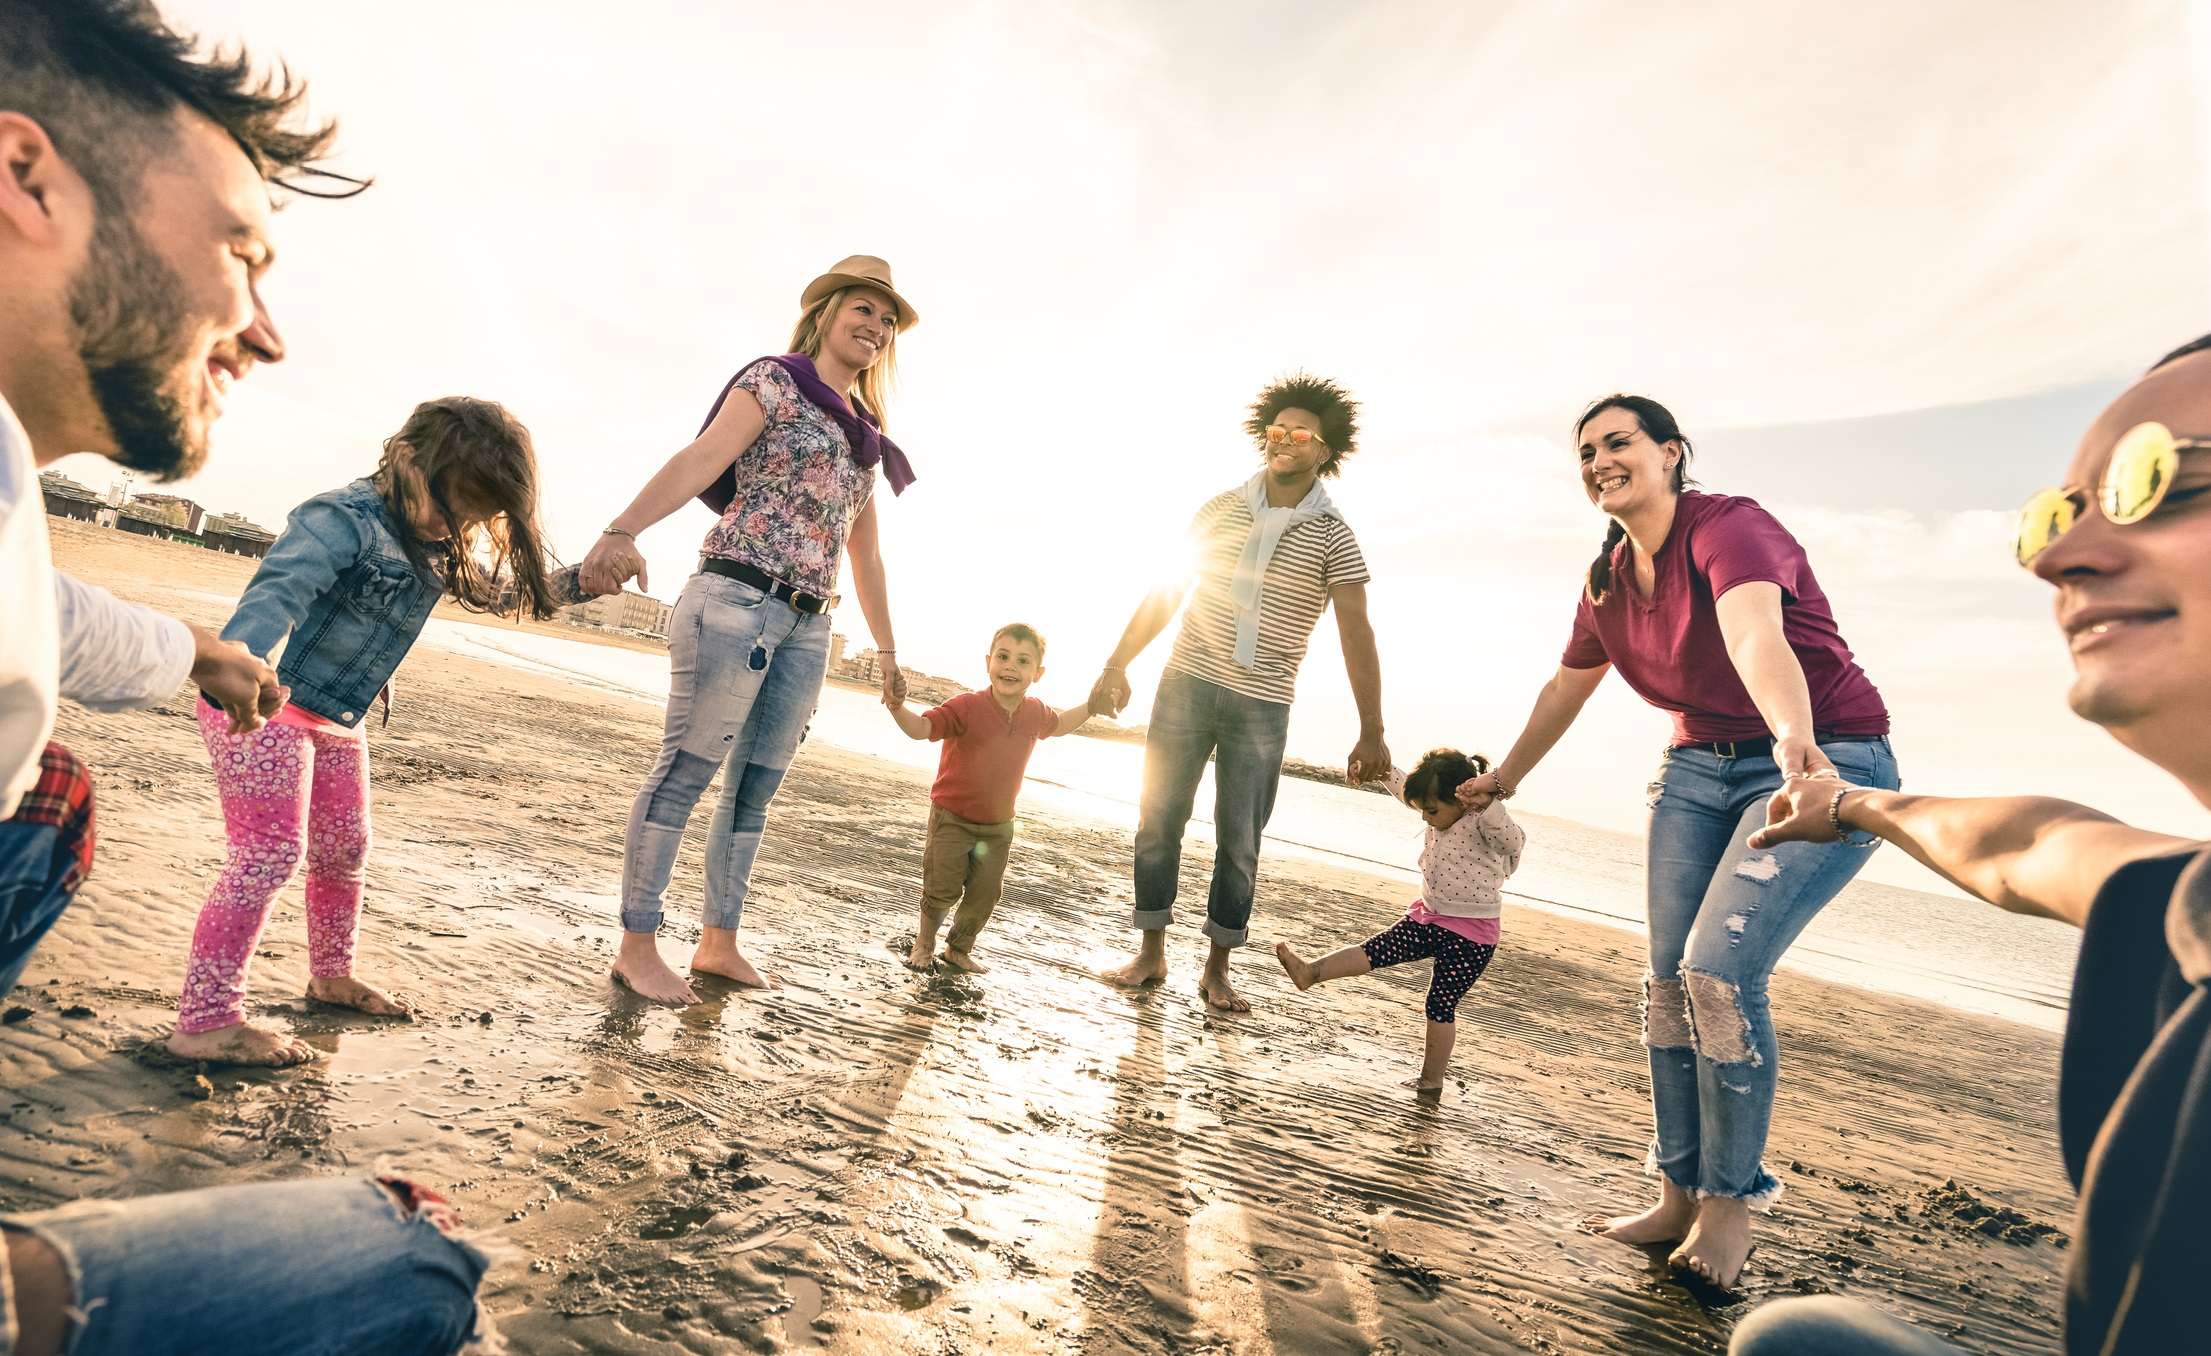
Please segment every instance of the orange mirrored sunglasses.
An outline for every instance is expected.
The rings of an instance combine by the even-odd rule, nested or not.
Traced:
[[[1268,425],[1265,430],[1267,443],[1277,444],[1287,441],[1297,446],[1304,446],[1319,440],[1319,435],[1310,430],[1299,428],[1294,429],[1279,425]]]

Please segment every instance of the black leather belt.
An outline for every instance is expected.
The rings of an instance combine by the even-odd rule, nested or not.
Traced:
[[[838,595],[824,596],[803,591],[746,563],[715,557],[703,557],[700,566],[702,571],[728,577],[761,590],[772,598],[786,602],[796,611],[817,615],[827,614],[839,601]]]
[[[1716,741],[1673,746],[1677,749],[1688,749],[1710,752],[1723,759],[1735,760],[1748,758],[1771,757],[1774,739],[1769,735],[1734,741]],[[1814,730],[1815,743],[1850,742],[1881,740],[1885,742],[1886,736],[1876,735],[1848,735],[1829,730]]]

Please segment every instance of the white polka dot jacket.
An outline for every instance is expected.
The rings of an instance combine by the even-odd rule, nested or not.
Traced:
[[[1423,902],[1435,913],[1456,917],[1495,918],[1502,913],[1501,885],[1517,868],[1526,838],[1525,831],[1512,819],[1503,800],[1494,800],[1482,813],[1464,813],[1449,829],[1427,828],[1419,863],[1422,874]],[[1387,782],[1393,795],[1403,803],[1405,772],[1393,765]]]

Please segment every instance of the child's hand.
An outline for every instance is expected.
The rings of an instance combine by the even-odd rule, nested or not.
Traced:
[[[1462,807],[1476,813],[1483,811],[1496,799],[1499,788],[1498,780],[1494,772],[1488,772],[1460,784],[1454,796]]]

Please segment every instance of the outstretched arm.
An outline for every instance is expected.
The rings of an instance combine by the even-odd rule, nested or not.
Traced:
[[[1330,591],[1330,601],[1334,609],[1346,670],[1360,716],[1360,735],[1346,763],[1346,783],[1356,785],[1388,776],[1391,765],[1389,751],[1384,741],[1381,705],[1381,670],[1374,633],[1368,616],[1365,583],[1339,584]]]
[[[1817,747],[1809,691],[1799,661],[1784,636],[1781,586],[1767,581],[1744,582],[1718,597],[1714,608],[1730,660],[1774,739],[1774,756],[1784,775],[1834,775],[1833,765]]]
[[[644,561],[635,538],[701,493],[752,444],[765,426],[765,414],[757,400],[748,390],[732,389],[715,419],[696,439],[668,460],[621,514],[617,515],[580,564],[581,587],[599,595],[617,593],[629,578],[636,578],[641,591],[649,588]]]
[[[1116,716],[1126,708],[1133,694],[1126,675],[1126,667],[1147,648],[1172,619],[1188,592],[1189,582],[1185,579],[1156,587],[1147,594],[1132,617],[1093,689],[1090,705],[1095,713]]]
[[[1461,784],[1456,799],[1476,810],[1484,809],[1501,790],[1515,790],[1571,727],[1584,705],[1611,668],[1609,663],[1585,669],[1561,666],[1542,688],[1522,732],[1507,756],[1490,772]]]
[[[932,733],[930,723],[922,716],[908,709],[902,697],[895,700],[886,698],[885,705],[902,731],[914,740],[928,740]]]
[[[1096,699],[1094,697],[1082,705],[1061,711],[1053,733],[1054,737],[1071,734],[1095,714]]]
[[[1768,803],[1768,825],[1751,836],[1749,845],[1761,848],[1788,841],[1835,842],[1837,819],[1846,830],[1872,833],[1894,844],[1968,893],[2008,910],[2082,925],[2101,885],[2119,868],[2135,860],[2190,846],[2192,841],[2138,829],[2085,806],[2048,797],[1944,798],[1846,786],[1832,779],[1789,781]]]

